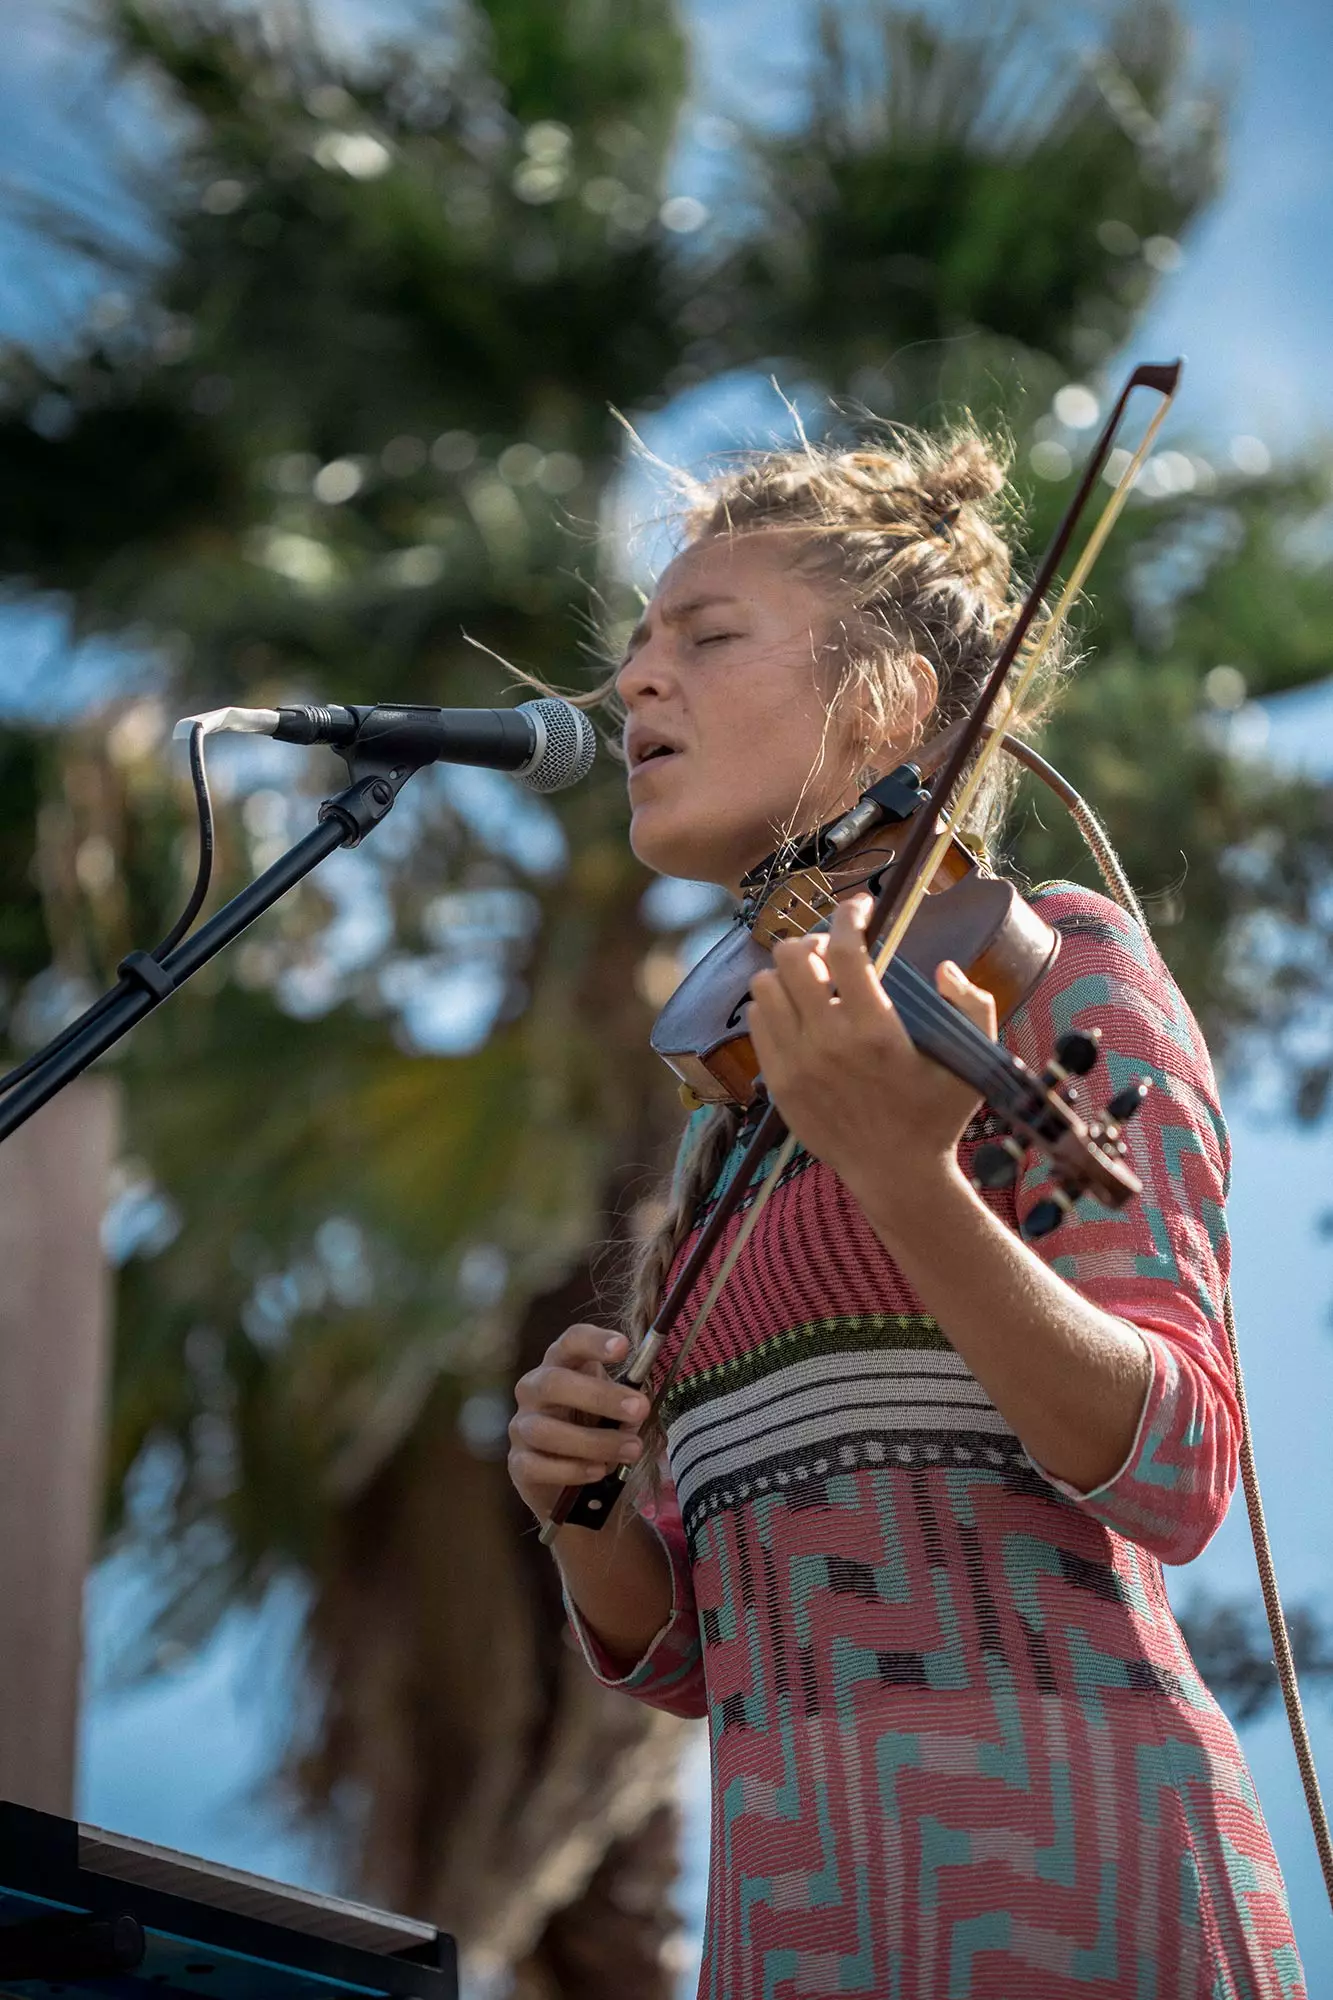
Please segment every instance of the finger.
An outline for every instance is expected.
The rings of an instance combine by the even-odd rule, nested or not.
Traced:
[[[945,960],[936,968],[936,985],[941,995],[952,1004],[991,1039],[997,1036],[997,1017],[994,997],[989,991],[972,983],[953,960]]]
[[[625,1336],[612,1329],[584,1323],[576,1323],[564,1331],[547,1351],[545,1360],[567,1366],[582,1366],[590,1370],[618,1367],[628,1355],[629,1343]]]
[[[613,1468],[613,1462],[585,1460],[565,1457],[550,1458],[530,1452],[523,1448],[511,1449],[508,1458],[508,1469],[511,1480],[521,1491],[525,1485],[534,1488],[547,1487],[557,1489],[571,1486],[579,1487],[602,1480]]]
[[[868,949],[866,927],[874,902],[868,895],[857,895],[837,905],[830,923],[827,959],[839,996],[853,1017],[882,1017],[893,1012],[892,1004],[885,993]]]
[[[833,977],[829,971],[824,941],[812,937],[783,940],[775,946],[773,954],[774,971],[797,1022],[804,1031],[815,1029],[824,1018],[836,995]]]
[[[800,1033],[801,1023],[791,998],[776,969],[772,967],[753,976],[750,986],[752,1021],[757,1020],[768,1034],[780,1041],[788,1040]]]
[[[510,1438],[516,1448],[528,1450],[540,1456],[573,1458],[590,1457],[594,1452],[610,1461],[636,1462],[643,1450],[642,1440],[624,1431],[608,1432],[595,1446],[589,1441],[588,1428],[541,1412],[523,1412],[510,1423]]]
[[[610,1379],[559,1366],[545,1365],[523,1378],[516,1389],[516,1401],[521,1409],[552,1411],[577,1411],[593,1418],[606,1417],[616,1422],[639,1423],[647,1416],[648,1400],[642,1393],[625,1388]]]

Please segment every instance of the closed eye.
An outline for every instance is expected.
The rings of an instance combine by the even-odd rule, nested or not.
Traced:
[[[708,634],[701,634],[696,637],[695,643],[701,646],[719,643],[740,637],[740,634],[732,632],[719,632]]]

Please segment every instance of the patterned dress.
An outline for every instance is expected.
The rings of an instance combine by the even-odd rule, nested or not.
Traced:
[[[1087,1199],[1038,1252],[1088,1299],[1142,1331],[1153,1371],[1130,1455],[1106,1484],[1082,1494],[1038,1466],[917,1299],[832,1170],[798,1153],[669,1397],[670,1482],[652,1515],[675,1580],[671,1618],[632,1670],[608,1656],[570,1611],[591,1668],[606,1683],[676,1714],[710,1720],[713,1848],[700,2000],[790,2000],[813,1994],[939,2000],[1296,2000],[1306,1990],[1273,1848],[1235,1735],[1200,1679],[1168,1604],[1160,1565],[1193,1558],[1221,1524],[1237,1473],[1238,1415],[1221,1311],[1228,1256],[1223,1209],[1228,1151],[1208,1055],[1182,997],[1137,925],[1098,894],[1057,883],[1036,898],[1063,938],[1056,965],[1004,1033],[1007,1045],[1037,1068],[1066,1028],[1101,1026],[1104,1057],[1086,1084],[1098,1101],[1145,1074],[1154,1088],[1131,1132],[1131,1163],[1145,1184],[1141,1201],[1115,1214]],[[1039,1163],[1013,1189],[985,1197],[1012,1225],[1049,1190]],[[987,1133],[978,1118],[962,1142],[962,1162]]]

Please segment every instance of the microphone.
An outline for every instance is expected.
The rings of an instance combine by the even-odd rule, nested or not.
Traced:
[[[399,755],[415,767],[436,760],[512,772],[531,791],[550,794],[585,779],[595,759],[596,734],[585,713],[560,698],[548,697],[525,702],[512,709],[455,709],[383,703],[372,705],[303,705],[269,709],[224,708],[180,720],[172,734],[181,738],[200,725],[206,734],[222,731],[270,735],[281,741],[308,745],[326,744],[345,755],[354,748],[390,763]]]

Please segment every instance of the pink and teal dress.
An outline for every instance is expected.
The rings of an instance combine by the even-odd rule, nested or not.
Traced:
[[[712,1760],[712,1853],[700,2000],[787,2000],[831,1994],[877,2000],[1297,2000],[1307,1992],[1273,1849],[1236,1736],[1198,1675],[1166,1597],[1161,1564],[1189,1562],[1220,1526],[1236,1479],[1239,1419],[1221,1307],[1229,1257],[1223,1207],[1229,1153],[1209,1058],[1195,1023],[1155,950],[1125,913],[1095,893],[1058,883],[1035,898],[1063,939],[1055,967],[1005,1031],[1004,1042],[1037,1069],[1065,1029],[1100,1027],[1104,1057],[1086,1084],[1098,1102],[1143,1075],[1154,1087],[1129,1139],[1143,1198],[1115,1214],[1088,1200],[1037,1252],[1088,1299],[1142,1331],[1153,1371],[1130,1454],[1106,1484],[1083,1494],[1037,1465],[913,1293],[833,1171],[798,1153],[669,1396],[669,1479],[652,1519],[672,1564],[673,1612],[641,1660],[628,1667],[579,1630],[590,1667],[604,1683],[683,1717],[708,1717]],[[1012,1226],[1050,1190],[1035,1161],[1015,1189],[985,1197]],[[988,1134],[980,1117],[963,1139],[962,1160]]]

